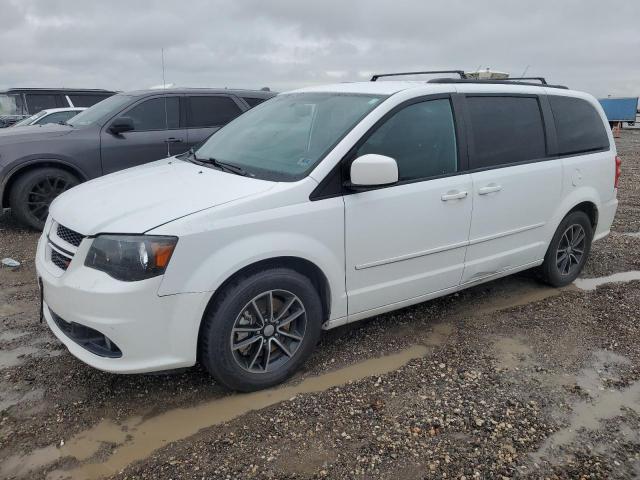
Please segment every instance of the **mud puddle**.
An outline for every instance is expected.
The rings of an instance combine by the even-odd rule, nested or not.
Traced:
[[[424,356],[430,350],[424,345],[415,345],[395,354],[368,360],[331,372],[305,379],[297,385],[283,387],[246,394],[234,394],[207,402],[191,408],[175,409],[151,418],[133,417],[119,425],[107,419],[88,430],[78,434],[61,446],[53,445],[32,452],[24,456],[15,456],[6,460],[0,469],[3,476],[26,476],[29,472],[46,466],[64,457],[71,457],[80,462],[88,461],[97,454],[102,446],[115,443],[120,445],[101,463],[86,463],[69,470],[55,470],[47,476],[47,480],[74,479],[93,479],[116,473],[135,461],[146,458],[154,451],[170,443],[193,435],[202,429],[231,420],[250,411],[261,409],[289,399],[299,394],[318,392],[371,376],[379,376],[401,368],[411,360]],[[448,334],[444,330],[440,335]]]
[[[533,357],[533,351],[525,342],[523,338],[517,337],[501,337],[495,341],[493,345],[496,355],[497,367],[501,370],[517,370],[523,367],[528,366],[533,364],[532,355]]]
[[[629,387],[620,390],[606,389],[604,380],[613,378],[616,367],[623,365],[627,365],[631,362],[626,358],[609,351],[600,350],[594,354],[595,359],[591,367],[582,371],[576,379],[576,384],[591,397],[589,401],[580,401],[572,405],[572,413],[566,427],[562,428],[546,439],[538,451],[531,455],[535,463],[545,459],[553,463],[561,463],[564,459],[559,450],[577,440],[581,430],[596,430],[600,428],[601,422],[623,414],[625,408],[640,414],[640,381],[632,383]]]
[[[636,280],[640,280],[640,271],[634,271],[623,272],[603,277],[591,278],[579,278],[574,281],[574,285],[581,290],[590,291],[595,290],[598,286],[610,283],[622,283]]]

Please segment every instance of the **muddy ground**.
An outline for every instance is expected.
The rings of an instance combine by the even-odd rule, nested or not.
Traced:
[[[640,280],[640,234],[640,197],[640,131],[624,131],[617,144],[624,164],[619,197],[621,202],[611,236],[595,245],[582,277],[595,279],[625,272],[633,272],[611,278],[622,282],[594,281],[558,290],[542,285],[528,272],[410,308],[327,332],[303,371],[281,388],[247,395],[229,394],[197,367],[175,374],[118,376],[96,371],[73,358],[38,320],[38,299],[33,260],[38,234],[19,227],[9,213],[0,216],[0,258],[10,256],[22,262],[20,270],[0,269],[0,478],[98,478],[104,476],[115,479],[324,478],[640,478]]]

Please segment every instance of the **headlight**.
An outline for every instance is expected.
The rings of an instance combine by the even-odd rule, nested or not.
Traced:
[[[85,261],[85,266],[102,271],[116,279],[124,281],[138,281],[154,277],[164,273],[169,262],[178,240],[176,237],[138,235],[101,235],[95,238],[90,248]]]

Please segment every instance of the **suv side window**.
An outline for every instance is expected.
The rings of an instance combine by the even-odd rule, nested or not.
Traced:
[[[250,108],[252,108],[266,100],[265,98],[246,97],[242,97],[244,101],[248,104]]]
[[[29,93],[25,95],[29,111],[32,114],[38,113],[40,111],[46,109],[56,108],[59,106],[57,102],[57,95],[53,94],[33,94]],[[66,101],[65,104],[66,107]]]
[[[130,117],[134,124],[136,131],[162,130],[179,128],[179,97],[158,97],[147,100],[135,106],[123,114],[123,116]]]
[[[548,96],[553,114],[557,133],[559,154],[574,154],[609,148],[609,140],[602,119],[594,107],[587,101],[579,98],[559,96]]]
[[[365,154],[377,154],[389,156],[397,161],[400,181],[410,181],[453,173],[457,171],[457,153],[455,129],[450,99],[435,99],[409,105],[396,113],[378,128],[358,149],[356,158]]]
[[[533,97],[503,96],[468,96],[466,100],[470,116],[474,146],[474,154],[470,160],[470,169],[484,168],[540,159],[546,157],[546,144],[542,114],[537,98]]]
[[[188,97],[190,108],[187,123],[188,128],[199,128],[220,126],[224,125],[241,114],[241,110],[232,98],[222,95],[216,96],[192,96]]]
[[[112,95],[88,94],[70,94],[69,97],[75,107],[90,107],[99,102],[107,98]]]

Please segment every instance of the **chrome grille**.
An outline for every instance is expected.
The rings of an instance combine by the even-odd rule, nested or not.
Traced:
[[[66,242],[76,247],[79,246],[84,237],[84,236],[79,233],[72,230],[60,224],[58,224],[56,232],[57,236]]]
[[[62,254],[57,251],[52,249],[51,252],[51,261],[59,268],[63,270],[67,269],[72,259]]]

